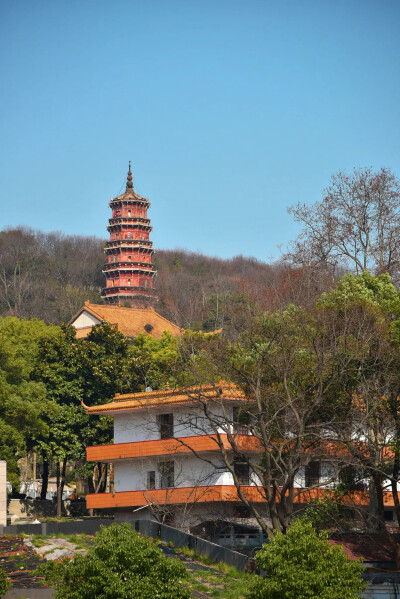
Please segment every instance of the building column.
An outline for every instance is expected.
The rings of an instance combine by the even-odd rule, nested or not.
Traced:
[[[0,526],[7,526],[7,462],[3,460],[0,460]]]

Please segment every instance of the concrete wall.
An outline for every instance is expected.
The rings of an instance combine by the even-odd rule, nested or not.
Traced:
[[[160,439],[160,432],[157,423],[157,417],[159,414],[170,413],[174,413],[174,437],[180,437],[195,436],[207,434],[212,434],[212,429],[209,423],[202,413],[201,407],[180,406],[180,407],[171,406],[162,408],[153,408],[145,410],[136,410],[130,413],[116,413],[114,416],[114,443],[134,442]],[[221,415],[221,407],[215,404],[214,411],[216,416]],[[232,415],[233,407],[228,405],[227,410],[230,418]],[[219,432],[224,432],[221,428]]]
[[[156,471],[156,488],[160,488],[160,462],[165,461],[174,461],[174,465],[175,487],[186,487],[210,485],[232,485],[233,481],[230,473],[225,471],[222,463],[216,458],[214,459],[215,465],[221,467],[218,470],[211,465],[198,459],[192,454],[172,457],[138,459],[122,462],[116,462],[114,465],[114,479],[115,491],[133,491],[146,489],[147,485],[147,471]]]

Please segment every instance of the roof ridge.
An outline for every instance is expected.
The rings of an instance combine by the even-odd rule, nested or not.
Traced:
[[[85,302],[84,306],[81,311],[81,312],[85,310],[85,309],[91,313],[93,315],[97,317],[101,320],[103,320],[103,316],[91,307],[92,306],[102,306],[100,305],[94,304],[90,304],[90,302]]]
[[[148,307],[144,308],[140,308],[132,307],[122,306],[107,304],[89,304],[89,305],[98,307],[102,309],[123,310],[138,311],[142,312],[147,311],[145,312],[154,311],[155,313],[154,309]],[[165,318],[160,315],[158,315],[162,318]]]
[[[230,383],[226,381],[220,381],[214,384],[210,383],[206,385],[195,385],[185,388],[180,387],[173,389],[163,389],[148,391],[143,391],[135,393],[115,394],[113,399],[117,401],[124,401],[126,397],[137,398],[143,397],[150,398],[164,396],[169,396],[186,394],[189,396],[191,392],[204,390],[205,393],[213,390],[217,391],[217,387],[223,390],[232,389],[241,393],[244,394],[238,386],[234,383]]]

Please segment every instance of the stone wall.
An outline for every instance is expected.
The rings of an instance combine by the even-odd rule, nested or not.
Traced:
[[[55,501],[50,500],[28,499],[10,499],[8,502],[8,516],[12,522],[17,521],[17,519],[24,520],[32,520],[52,517],[56,517],[57,513],[57,506]],[[62,516],[82,517],[89,515],[85,501],[70,501],[68,500],[63,502],[62,509]]]

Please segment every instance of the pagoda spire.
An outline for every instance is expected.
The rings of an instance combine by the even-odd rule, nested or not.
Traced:
[[[129,161],[129,168],[127,177],[126,190],[127,191],[132,190],[133,192],[132,172],[131,171],[131,161]]]

